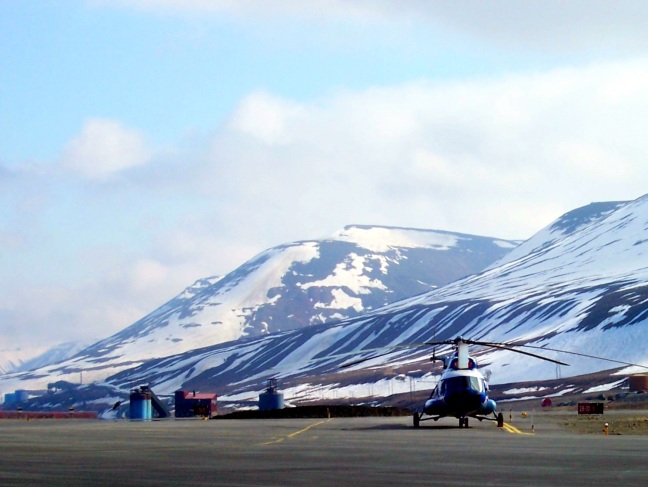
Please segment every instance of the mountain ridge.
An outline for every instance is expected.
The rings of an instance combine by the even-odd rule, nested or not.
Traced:
[[[117,393],[140,383],[149,383],[161,394],[180,388],[217,390],[222,401],[254,401],[269,377],[280,378],[295,400],[307,400],[324,395],[380,398],[396,392],[404,392],[415,383],[432,382],[437,372],[424,362],[430,354],[429,348],[403,346],[460,336],[494,342],[510,342],[608,356],[614,353],[620,361],[647,364],[646,329],[648,322],[648,196],[631,201],[593,204],[568,212],[498,261],[483,270],[440,287],[340,321],[280,332],[204,347],[126,367],[107,378],[103,384]],[[570,367],[559,367],[502,350],[474,349],[473,355],[493,372],[495,383],[527,382],[555,376],[569,377],[613,368],[608,363],[582,357],[572,361]],[[370,360],[341,370],[340,366],[349,356],[353,352],[353,359],[366,358]],[[626,366],[616,373],[627,374],[644,370]],[[557,358],[560,354],[546,349],[546,356]],[[396,347],[387,353],[375,351],[384,347]]]
[[[343,375],[337,369],[343,359],[324,359],[353,349],[360,350],[429,340],[434,336],[441,341],[461,335],[489,341],[513,341],[557,348],[585,349],[595,354],[610,355],[610,343],[621,344],[618,358],[632,362],[646,361],[644,324],[648,299],[648,259],[641,236],[648,232],[648,203],[645,197],[625,204],[616,203],[611,212],[592,207],[588,217],[550,245],[538,246],[530,239],[527,243],[531,253],[514,260],[495,264],[486,270],[420,296],[407,299],[368,314],[332,326],[250,341],[235,348],[223,346],[204,349],[194,354],[149,364],[131,373],[118,374],[109,380],[118,387],[127,378],[149,378],[161,388],[181,386],[202,387],[209,385],[223,390],[230,398],[253,397],[267,377],[275,374],[291,385],[301,377],[310,377],[312,389],[333,386],[321,384],[319,377],[329,374],[337,380]],[[479,352],[480,360],[488,364],[499,382],[545,378],[558,372],[541,361],[524,361],[509,351]],[[401,349],[346,371],[357,374],[364,370],[366,379],[371,368],[395,368],[415,363],[430,352]],[[580,358],[568,372],[565,367],[560,373],[574,375],[610,367]],[[294,371],[288,364],[302,360],[316,364]],[[180,371],[190,369],[200,372],[183,375]],[[180,363],[191,363],[185,369],[175,369]],[[540,232],[555,231],[556,224]],[[428,376],[430,372],[420,372],[418,379]],[[598,336],[612,330],[613,335]]]
[[[226,275],[200,279],[166,303],[125,329],[88,347],[67,361],[11,378],[34,383],[46,380],[72,380],[82,369],[86,380],[100,380],[121,370],[127,370],[150,360],[186,352],[207,346],[337,321],[361,314],[399,299],[424,292],[481,269],[513,248],[518,242],[446,231],[363,225],[349,225],[330,236],[317,240],[306,240],[280,245],[262,252]]]

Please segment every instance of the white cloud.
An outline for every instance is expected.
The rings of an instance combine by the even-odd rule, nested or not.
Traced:
[[[616,51],[631,51],[644,50],[648,45],[648,36],[641,20],[648,14],[648,4],[639,0],[621,0],[614,2],[603,0],[529,0],[522,2],[513,2],[506,0],[493,0],[481,2],[460,0],[452,2],[433,2],[433,15],[444,24],[483,39],[490,40],[509,48],[531,47],[545,51],[550,50],[563,53],[570,51],[597,49],[603,47]]]
[[[290,142],[291,134],[288,123],[301,115],[301,109],[297,103],[277,98],[262,92],[252,94],[243,100],[232,117],[229,124],[232,130],[254,137],[269,145],[284,145]]]
[[[293,16],[299,18],[319,19],[340,18],[351,18],[357,21],[364,18],[379,19],[394,9],[380,2],[333,0],[311,0],[307,2],[300,0],[248,0],[244,1],[236,0],[88,0],[88,5],[99,6],[114,5],[156,12],[170,12],[223,13],[243,17],[272,17]]]
[[[220,209],[222,218],[236,221],[240,231],[268,235],[302,238],[349,223],[375,223],[447,229],[512,238],[528,237],[562,212],[594,200],[635,198],[644,192],[648,182],[642,172],[647,145],[640,133],[648,103],[648,95],[640,91],[619,89],[633,79],[632,86],[648,83],[648,61],[640,60],[555,70],[540,74],[521,74],[456,83],[419,83],[336,94],[313,102],[301,103],[265,93],[254,93],[240,103],[229,124],[218,134],[208,161],[216,172],[202,178],[227,186],[227,200]],[[505,209],[515,205],[516,212]]]
[[[561,54],[571,51],[589,51],[603,48],[615,52],[631,52],[644,51],[648,45],[648,36],[644,20],[648,14],[648,4],[640,0],[569,0],[528,0],[521,2],[506,0],[455,0],[451,1],[431,0],[292,0],[89,0],[88,4],[102,6],[113,5],[158,13],[224,14],[243,19],[257,20],[268,18],[302,22],[306,20],[312,23],[343,22],[383,25],[401,23],[408,29],[413,25],[427,25],[429,29],[441,29],[514,50],[530,48],[546,53],[550,51]]]
[[[161,263],[152,259],[141,259],[135,262],[130,272],[132,277],[131,278],[132,286],[138,291],[149,289],[158,282],[162,281],[168,277],[168,269]]]
[[[78,173],[87,178],[100,180],[105,179],[122,170],[141,165],[147,162],[151,155],[140,133],[134,130],[126,128],[119,121],[95,118],[91,118],[85,122],[80,134],[69,143],[63,152],[61,164],[65,169]]]

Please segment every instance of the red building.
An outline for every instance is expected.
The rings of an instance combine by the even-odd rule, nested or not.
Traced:
[[[175,418],[200,417],[210,418],[217,415],[217,395],[214,393],[197,393],[194,391],[189,391],[177,390],[175,393]]]

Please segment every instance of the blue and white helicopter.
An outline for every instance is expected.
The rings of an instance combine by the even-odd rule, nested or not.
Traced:
[[[497,421],[498,428],[504,425],[503,413],[496,413],[496,402],[488,397],[489,390],[487,378],[480,371],[475,360],[469,356],[468,345],[476,345],[509,350],[519,353],[562,365],[569,365],[563,362],[513,348],[505,344],[476,341],[459,337],[455,339],[438,342],[427,342],[426,345],[454,345],[454,352],[445,358],[438,358],[434,354],[431,360],[442,360],[444,364],[444,369],[440,379],[429,398],[425,403],[422,411],[413,413],[413,426],[417,429],[422,421],[431,420],[436,421],[441,418],[448,417],[454,417],[459,419],[459,428],[467,428],[470,416],[480,421],[485,420]]]
[[[439,341],[384,347],[388,349],[397,348],[416,348],[424,346],[452,345],[455,349],[450,355],[443,357],[437,357],[435,352],[430,361],[443,361],[444,367],[440,380],[421,410],[413,413],[413,425],[417,429],[422,421],[432,420],[436,421],[445,417],[454,417],[458,419],[460,428],[467,428],[471,417],[481,421],[486,420],[497,421],[498,426],[502,427],[504,423],[503,414],[496,412],[496,402],[488,397],[488,380],[480,371],[474,358],[470,357],[468,350],[469,345],[473,345],[508,350],[561,365],[570,365],[564,362],[514,348],[518,346],[541,349],[547,351],[564,352],[560,350],[528,345],[517,345],[469,340],[460,336],[451,340]],[[376,354],[343,364],[340,368],[346,368],[376,358]],[[571,352],[565,352],[588,357],[599,358],[589,355]],[[379,355],[384,355],[388,352]]]
[[[450,340],[392,346],[371,350],[373,352],[384,349],[403,348],[417,348],[423,346],[451,345],[454,349],[449,356],[437,357],[434,351],[431,361],[443,361],[444,367],[439,381],[420,411],[413,412],[413,426],[417,429],[422,421],[437,420],[447,417],[454,417],[458,419],[460,428],[468,428],[470,417],[480,421],[487,420],[496,421],[498,426],[502,427],[504,423],[503,414],[496,412],[496,402],[488,397],[488,378],[483,375],[473,357],[469,355],[468,349],[470,345],[507,350],[561,365],[570,365],[564,362],[519,349],[518,347],[532,348],[548,352],[556,352],[648,369],[648,366],[582,353],[518,343],[496,343],[466,339],[460,336]],[[387,352],[345,363],[339,367],[346,368],[391,352]],[[361,353],[370,351],[366,350],[352,353]]]

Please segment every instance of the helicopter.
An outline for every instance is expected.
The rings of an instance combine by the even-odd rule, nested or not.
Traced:
[[[458,419],[460,428],[468,428],[471,417],[481,421],[485,420],[496,421],[498,427],[503,427],[504,423],[503,414],[497,411],[496,402],[488,397],[488,378],[483,375],[473,357],[469,355],[469,346],[473,345],[507,350],[526,355],[568,367],[567,363],[515,348],[513,346],[523,346],[531,348],[539,348],[546,351],[560,351],[553,349],[523,345],[517,345],[471,340],[460,336],[454,339],[398,346],[396,348],[414,348],[422,346],[452,345],[454,349],[452,353],[444,357],[437,357],[434,351],[430,361],[443,361],[443,371],[438,383],[420,411],[414,411],[413,416],[413,426],[417,429],[422,421],[432,420],[436,421],[445,417],[454,417]],[[346,368],[374,358],[374,356],[357,360],[343,364],[340,368]],[[585,356],[590,355],[571,352],[565,352]]]
[[[498,427],[503,427],[504,423],[503,413],[496,413],[496,402],[488,397],[488,380],[480,371],[476,362],[469,354],[468,345],[476,345],[509,350],[519,353],[562,365],[570,365],[563,362],[532,353],[516,349],[505,344],[470,340],[458,337],[454,339],[437,342],[426,342],[425,345],[453,345],[454,351],[451,355],[441,358],[437,358],[435,352],[430,361],[442,360],[445,365],[440,380],[423,406],[422,411],[413,413],[413,426],[417,429],[422,421],[432,420],[436,421],[445,417],[454,417],[458,419],[460,428],[468,428],[471,417],[480,421],[487,420],[496,421]]]

